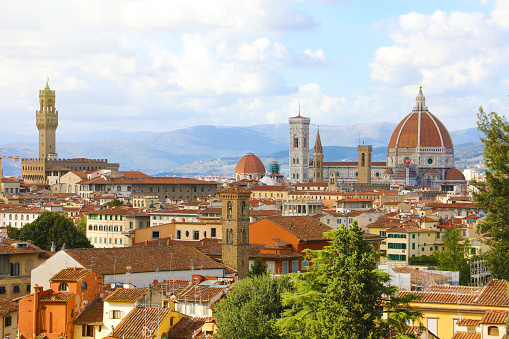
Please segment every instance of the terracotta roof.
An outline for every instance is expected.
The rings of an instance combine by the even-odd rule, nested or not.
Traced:
[[[481,334],[479,333],[470,333],[456,332],[451,339],[481,339]]]
[[[193,338],[193,333],[203,327],[204,324],[208,322],[213,322],[214,320],[213,318],[199,317],[186,317],[182,318],[182,319],[168,331],[168,339],[182,339]]]
[[[339,203],[348,202],[372,202],[374,201],[370,199],[360,198],[344,198],[336,201]]]
[[[426,272],[409,267],[393,267],[394,272],[399,273],[405,273],[410,274],[410,279],[412,284],[420,284],[431,281],[435,283],[441,283],[449,280],[449,277],[439,274],[428,272]]]
[[[37,253],[42,254],[47,252],[39,248],[28,241],[24,241],[6,238],[0,238],[0,254],[32,254]]]
[[[47,171],[71,171],[71,169],[65,167],[57,166],[56,167],[52,167],[45,170]]]
[[[477,295],[479,290],[475,287],[463,286],[441,285],[432,285],[426,288],[426,292],[446,293],[461,294],[466,294]]]
[[[283,228],[291,233],[295,235],[301,240],[305,241],[316,240],[328,240],[324,237],[323,233],[332,229],[328,226],[322,223],[318,220],[312,217],[306,216],[298,216],[294,217],[286,216],[278,216],[274,217],[270,217],[264,218],[267,220]],[[256,221],[255,223],[251,224],[250,228],[256,225]]]
[[[178,281],[173,281],[169,280],[171,281],[164,281],[153,287],[153,290],[157,292],[162,292],[166,294],[167,296],[170,295],[174,294],[176,295],[180,293],[187,288],[192,285],[191,281],[184,281],[176,280]]]
[[[434,303],[457,304],[473,304],[476,296],[471,294],[465,294],[443,293],[439,293],[416,291],[401,291],[397,293],[397,297],[401,297],[410,294],[414,294],[419,298],[414,302],[423,303]]]
[[[130,273],[145,272],[153,272],[158,269],[161,271],[171,271],[190,270],[194,267],[200,267],[204,269],[223,269],[226,267],[218,263],[193,247],[187,246],[172,245],[170,246],[138,246],[119,248],[68,249],[64,251],[84,267],[93,267],[94,272],[104,275],[115,274],[125,274],[127,265],[131,267]]]
[[[480,324],[480,319],[470,319],[464,318],[462,319],[456,323],[456,325],[461,326],[479,326]]]
[[[52,277],[49,281],[77,281],[86,275],[90,272],[90,269],[81,268],[77,268],[75,267],[73,268],[69,268],[63,269]]]
[[[489,310],[491,311],[487,311],[480,321],[481,324],[505,324],[506,321],[508,316],[508,311],[500,310]]]
[[[92,303],[79,315],[74,322],[74,324],[99,325],[103,324],[103,307],[104,305],[102,300],[98,298]]]
[[[445,180],[448,181],[462,181],[466,180],[462,172],[457,169],[453,167],[448,170],[447,171],[445,175]]]
[[[117,289],[105,298],[104,297],[104,301],[111,302],[134,302],[149,291],[149,289],[128,289],[121,288]]]
[[[58,293],[52,293],[45,296],[40,299],[41,301],[48,302],[65,302],[74,296],[75,296],[75,293],[68,293],[60,292]]]
[[[219,295],[219,296],[223,294],[228,287],[228,285],[224,285],[214,286],[207,285],[193,284],[179,294],[177,295],[177,299],[183,301],[193,301],[203,303],[209,303],[211,299]]]
[[[387,232],[396,233],[437,233],[437,231],[427,229],[423,229],[418,227],[405,225],[400,225],[389,229],[387,229]]]
[[[428,147],[444,147],[449,149],[453,149],[453,143],[448,131],[441,121],[430,112],[424,104],[424,96],[421,89],[416,99],[416,105],[410,114],[407,115],[397,126],[393,132],[389,141],[388,148],[405,148]]]
[[[123,177],[121,178],[135,178],[150,177],[149,175],[145,174],[140,171],[121,171],[119,172],[123,174]]]
[[[173,311],[169,308],[155,308],[137,307],[132,310],[118,325],[110,336],[114,338],[139,339],[144,339],[152,337],[153,333],[166,318]]]
[[[435,169],[431,168],[427,170],[424,174],[439,174]]]
[[[505,281],[501,280],[491,280],[484,286],[480,293],[478,298],[477,303],[481,305],[494,306],[509,306],[509,299],[507,293],[507,285]]]
[[[251,153],[247,153],[244,157],[241,158],[236,167],[234,173],[242,174],[245,173],[252,173],[265,174],[265,168],[263,164],[259,158],[255,155]]]
[[[10,299],[4,298],[0,298],[0,315],[5,315],[14,311],[17,311],[19,306],[18,302],[15,302]]]
[[[394,174],[393,170],[391,169],[393,168],[389,168],[383,172],[385,173],[383,174]]]

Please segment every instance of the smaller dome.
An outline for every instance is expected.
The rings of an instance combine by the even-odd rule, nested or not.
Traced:
[[[445,179],[447,181],[464,181],[466,180],[462,172],[455,168],[451,168],[446,172]]]
[[[265,168],[263,164],[259,158],[255,155],[251,153],[247,153],[244,157],[241,158],[236,167],[234,173],[238,174],[251,173],[265,174]]]

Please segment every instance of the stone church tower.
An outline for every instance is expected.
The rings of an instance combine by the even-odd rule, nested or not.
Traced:
[[[320,135],[318,129],[313,152],[313,182],[323,182],[323,161],[324,157],[323,150],[321,143]]]
[[[372,145],[358,145],[358,183],[371,184],[371,168],[372,163],[371,159],[372,155]]]
[[[36,124],[39,131],[39,159],[46,159],[50,156],[56,157],[56,145],[55,136],[58,125],[58,112],[55,108],[55,91],[51,90],[47,81],[45,89],[39,91],[40,110],[36,111]]]
[[[237,270],[239,279],[247,278],[249,271],[249,200],[251,195],[250,191],[234,186],[235,187],[221,191],[220,196],[222,200],[222,263]]]
[[[299,115],[296,117],[289,118],[289,157],[290,179],[291,183],[300,183],[309,182],[309,134],[310,118],[301,116],[299,111]]]

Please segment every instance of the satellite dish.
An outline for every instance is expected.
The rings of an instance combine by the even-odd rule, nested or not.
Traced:
[[[174,295],[173,294],[170,298],[171,301],[174,302],[176,301],[176,296]]]
[[[116,285],[114,284],[116,283],[111,283],[110,285],[112,290],[113,289],[114,289]]]

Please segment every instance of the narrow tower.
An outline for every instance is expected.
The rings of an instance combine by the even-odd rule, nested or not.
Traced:
[[[299,116],[289,118],[289,156],[290,178],[291,183],[300,183],[309,182],[308,171],[309,173],[309,132],[310,118],[300,116],[300,107],[299,109]]]
[[[318,129],[314,147],[313,154],[313,182],[323,182],[323,162],[324,156],[320,138],[319,129]]]
[[[55,108],[55,91],[50,89],[48,82],[49,82],[49,78],[45,88],[45,89],[39,91],[40,105],[40,110],[36,110],[36,124],[39,131],[39,159],[46,159],[50,156],[56,156],[56,145],[55,136],[58,125],[58,112]]]
[[[358,183],[371,184],[371,165],[372,145],[358,145]]]
[[[235,186],[232,188],[224,190],[219,194],[222,200],[222,263],[237,270],[239,279],[247,278],[249,271],[249,200],[251,195],[250,191]]]

